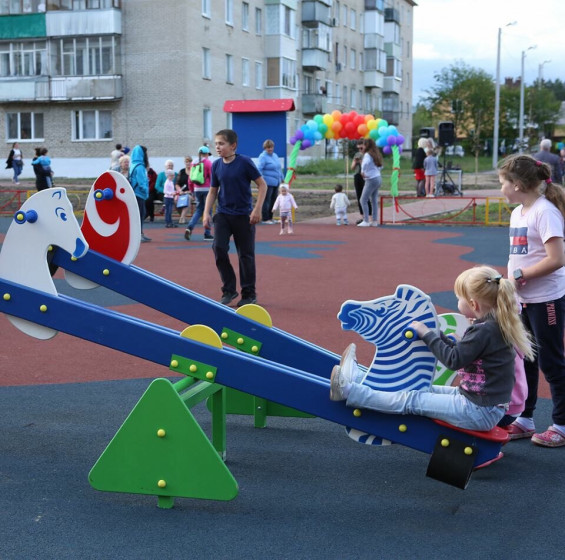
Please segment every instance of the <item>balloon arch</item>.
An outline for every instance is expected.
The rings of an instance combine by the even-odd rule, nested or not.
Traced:
[[[289,158],[289,163],[285,182],[290,184],[294,178],[296,161],[299,151],[307,149],[322,139],[339,139],[354,140],[372,138],[385,155],[393,155],[393,171],[391,177],[391,195],[394,197],[398,196],[398,179],[400,168],[400,155],[405,138],[394,125],[389,125],[387,121],[381,118],[376,118],[370,114],[359,114],[354,111],[343,113],[335,109],[332,113],[318,114],[299,128],[292,136],[289,141],[294,147]]]

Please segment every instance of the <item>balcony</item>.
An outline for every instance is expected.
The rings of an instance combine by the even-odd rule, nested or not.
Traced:
[[[47,76],[37,77],[23,77],[15,79],[0,79],[0,102],[6,103],[13,102],[59,101],[63,102],[74,101],[113,100],[121,99],[123,95],[122,86],[122,76],[118,75],[109,76],[92,76],[58,77],[51,78]]]
[[[310,115],[321,114],[326,113],[327,107],[327,96],[320,94],[302,94],[301,98],[302,112],[303,114]]]
[[[318,1],[307,1],[302,3],[302,25],[308,27],[315,27],[319,22],[329,26],[332,22],[331,18],[330,7]]]
[[[365,88],[376,88],[383,89],[384,81],[384,75],[382,72],[375,70],[370,70],[363,73],[364,80],[364,84],[363,84]]]
[[[49,11],[46,15],[46,23],[47,35],[51,37],[81,36],[86,35],[105,35],[109,34],[120,35],[122,34],[121,10],[113,9],[105,10],[60,11]]]
[[[393,42],[385,42],[384,45],[384,50],[388,57],[392,57],[401,60],[402,58],[402,50],[401,45],[397,44]]]
[[[328,56],[328,52],[320,49],[314,48],[306,48],[302,50],[302,66],[305,70],[310,71],[325,70],[329,67]]]
[[[400,19],[399,10],[394,8],[385,8],[384,13],[384,18],[385,22],[394,22],[400,24]]]
[[[383,91],[389,93],[400,94],[402,81],[400,79],[390,76],[384,77]]]

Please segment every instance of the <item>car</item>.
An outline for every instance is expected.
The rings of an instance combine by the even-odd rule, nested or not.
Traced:
[[[464,157],[465,153],[463,147],[459,145],[455,146],[450,146],[446,147],[445,152],[446,155],[451,156]]]

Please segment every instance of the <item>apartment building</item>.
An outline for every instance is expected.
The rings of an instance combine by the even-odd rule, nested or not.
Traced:
[[[6,152],[14,141],[19,141],[26,157],[31,157],[34,146],[47,145],[53,159],[74,169],[68,176],[92,176],[106,167],[114,143],[147,145],[152,162],[170,157],[180,162],[186,153],[195,154],[201,143],[213,141],[214,132],[231,124],[231,116],[223,110],[226,100],[293,98],[296,110],[288,115],[288,135],[315,115],[336,110],[375,114],[398,126],[410,147],[412,82],[412,25],[414,1],[405,0],[0,0],[0,118]],[[315,157],[324,156],[324,141],[308,151]]]

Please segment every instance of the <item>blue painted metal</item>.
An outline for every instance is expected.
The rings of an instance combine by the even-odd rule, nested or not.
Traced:
[[[62,295],[55,296],[0,279],[0,293],[9,294],[9,298],[0,298],[0,311],[169,367],[172,355],[182,356],[217,367],[215,382],[260,397],[307,412],[316,416],[372,434],[426,453],[432,453],[438,437],[450,437],[477,447],[475,466],[497,457],[501,447],[500,443],[479,439],[468,433],[460,432],[438,424],[427,417],[390,415],[364,410],[358,416],[342,402],[329,401],[329,383],[325,366],[312,367],[299,369],[227,348],[219,349],[182,337],[174,330]],[[126,281],[137,283],[145,290],[151,286],[149,293],[160,293],[159,299],[170,299],[163,297],[162,287],[171,284],[155,276],[112,261],[108,278],[113,278],[115,291],[124,290]],[[205,297],[199,305],[209,312],[202,315],[207,320],[209,315],[215,315],[215,309]],[[284,348],[287,338],[273,330],[273,335]],[[182,307],[177,299],[171,297],[170,306]]]

